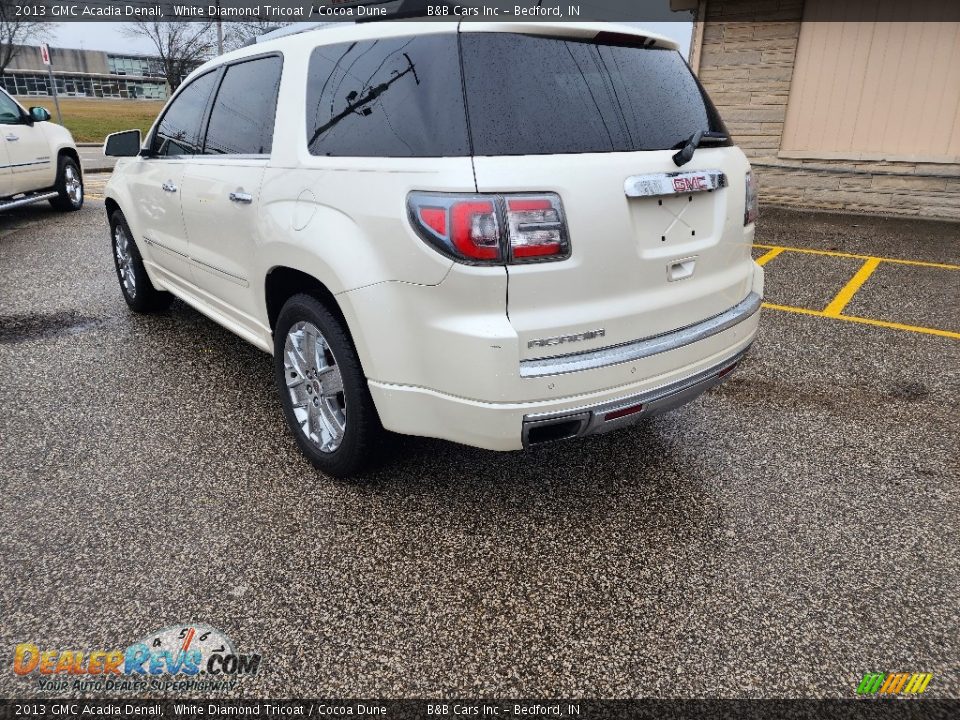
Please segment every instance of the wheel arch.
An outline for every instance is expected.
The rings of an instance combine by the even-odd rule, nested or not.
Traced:
[[[114,199],[110,197],[106,197],[104,201],[108,222],[114,212],[121,209],[119,203]]]
[[[58,149],[57,154],[57,161],[59,165],[59,158],[66,156],[71,158],[76,164],[81,173],[81,177],[84,174],[82,165],[78,151],[74,148],[69,146],[65,146]]]
[[[301,293],[311,295],[324,305],[340,322],[357,353],[361,366],[365,372],[373,365],[365,337],[354,332],[354,328],[359,324],[346,294],[335,295],[324,282],[308,272],[286,265],[276,265],[267,272],[264,283],[264,296],[269,327],[271,335],[275,334],[277,320],[284,304],[293,296]]]
[[[264,283],[264,295],[269,326],[272,333],[275,329],[277,320],[284,304],[293,296],[301,293],[313,296],[332,312],[339,319],[350,334],[349,325],[337,299],[325,284],[311,274],[295,268],[279,264],[270,269],[266,275]]]

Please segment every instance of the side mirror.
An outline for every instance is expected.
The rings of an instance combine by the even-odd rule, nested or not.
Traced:
[[[51,114],[46,108],[38,106],[29,108],[28,112],[31,120],[34,122],[38,122],[49,121],[51,118]]]
[[[133,157],[139,155],[142,143],[140,130],[136,129],[114,133],[107,136],[104,143],[103,150],[105,156],[122,157]]]

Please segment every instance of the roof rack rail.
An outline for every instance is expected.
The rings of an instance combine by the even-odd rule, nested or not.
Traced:
[[[349,21],[331,21],[323,22],[318,21],[314,22],[299,22],[290,24],[262,34],[247,41],[243,46],[248,46],[282,37],[323,29],[332,25],[350,24]]]

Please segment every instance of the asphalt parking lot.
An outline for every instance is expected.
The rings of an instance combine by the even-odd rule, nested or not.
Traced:
[[[960,463],[960,224],[763,210],[755,256],[766,259],[768,307],[753,352],[726,384],[678,411],[621,433],[504,456],[427,439],[397,438],[394,457],[362,483],[337,482],[318,475],[297,452],[274,397],[270,358],[178,301],[165,316],[134,317],[123,303],[112,266],[102,205],[94,189],[80,214],[58,215],[43,205],[0,216],[0,652],[0,696],[37,695],[35,680],[15,677],[10,662],[17,642],[67,649],[125,647],[153,630],[190,620],[222,629],[237,647],[262,653],[261,671],[223,694],[256,697],[549,697],[851,697],[864,672],[930,672],[929,697],[960,697],[958,474]]]

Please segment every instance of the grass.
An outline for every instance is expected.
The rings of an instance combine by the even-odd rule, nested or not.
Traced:
[[[63,125],[70,130],[76,142],[102,142],[106,135],[118,131],[139,128],[145,134],[156,118],[164,104],[162,101],[73,98],[60,98],[59,102],[63,117]],[[17,98],[25,107],[42,106],[50,111],[53,123],[58,121],[53,99],[22,96]]]

